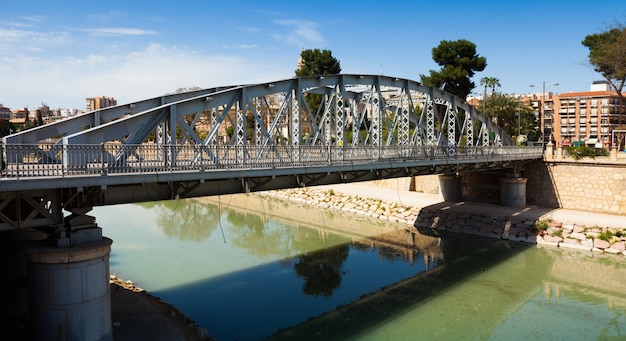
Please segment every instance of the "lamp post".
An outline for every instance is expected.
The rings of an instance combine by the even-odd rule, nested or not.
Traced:
[[[545,91],[546,85],[545,81],[542,81],[542,96],[540,102],[539,120],[540,126],[541,138],[542,146],[545,142],[544,133],[545,125],[544,121],[545,107]],[[551,85],[554,86],[558,86],[559,84],[560,83],[555,83]],[[535,87],[538,86],[533,84],[528,87]]]
[[[521,134],[521,123],[520,112],[518,109],[517,113],[518,123],[518,132],[517,136],[518,142],[519,144],[519,138]]]

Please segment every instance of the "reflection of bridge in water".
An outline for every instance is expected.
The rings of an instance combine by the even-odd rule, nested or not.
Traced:
[[[87,325],[83,339],[109,337],[111,332],[107,278],[110,240],[104,238],[93,217],[86,215],[95,206],[248,192],[285,188],[372,180],[426,174],[449,174],[497,169],[516,169],[526,163],[542,157],[542,147],[515,147],[511,139],[487,117],[461,99],[439,90],[409,80],[382,76],[335,75],[331,76],[295,78],[266,83],[207,89],[152,98],[95,111],[4,137],[4,164],[0,181],[0,231],[24,231],[32,228],[45,234],[49,242],[28,249],[26,254],[32,269],[41,275],[41,280],[33,281],[27,290],[19,279],[13,285],[20,290],[38,293],[30,311],[38,333],[84,333],[73,329]],[[53,269],[80,273],[84,294],[78,295],[68,289],[74,286],[71,280],[49,282],[43,278],[74,278],[68,275],[50,276],[44,274]],[[13,258],[21,259],[22,238],[33,239],[23,234],[7,236]],[[75,305],[89,312],[77,319],[70,313]],[[25,300],[9,311],[24,315]],[[99,270],[91,270],[93,258],[100,259]],[[54,292],[67,301],[49,301]],[[73,265],[69,270],[56,269],[60,263]],[[102,288],[97,294],[90,287]],[[81,261],[65,263],[69,259]]]
[[[317,230],[322,239],[330,233],[347,237],[351,239],[353,243],[379,249],[380,252],[388,252],[401,255],[411,263],[418,261],[423,261],[426,268],[431,268],[436,261],[443,258],[439,245],[439,238],[417,233],[413,229],[403,228],[401,224],[395,224],[368,217],[364,217],[339,211],[326,214],[317,209],[313,209],[310,205],[288,202],[289,209],[285,210],[285,201],[269,197],[253,195],[228,195],[230,196],[208,197],[199,200],[208,201],[229,208],[235,208],[253,212],[260,215],[264,219],[270,216],[277,221],[283,221],[295,226],[304,226]],[[420,255],[424,259],[415,259],[415,255]]]

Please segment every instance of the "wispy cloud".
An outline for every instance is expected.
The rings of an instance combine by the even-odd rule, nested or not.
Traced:
[[[110,36],[133,36],[154,35],[158,34],[154,31],[150,30],[146,30],[135,28],[113,27],[102,27],[104,28],[86,29],[84,31],[91,33],[95,35]]]
[[[45,56],[33,55],[0,57],[0,73],[12,82],[0,86],[0,103],[10,106],[18,107],[26,105],[35,106],[44,101],[52,107],[83,107],[85,97],[105,95],[115,97],[121,103],[159,96],[174,91],[178,88],[195,86],[206,87],[221,86],[259,82],[290,77],[295,66],[279,58],[263,61],[249,59],[240,53],[220,54],[205,54],[189,49],[153,43],[139,49],[111,54],[105,51],[81,57],[73,56]],[[38,82],[31,79],[33,74],[37,75]]]
[[[29,22],[42,22],[46,21],[47,17],[42,15],[30,15],[28,16],[23,16],[19,17],[19,18]]]
[[[222,47],[226,50],[239,49],[246,50],[258,48],[258,45],[254,44],[242,44],[240,45],[225,45]]]
[[[261,28],[257,27],[249,26],[237,26],[234,28],[242,32],[249,33],[256,33],[261,32]]]
[[[287,43],[300,46],[311,45],[320,45],[324,44],[325,40],[322,35],[318,32],[316,23],[305,20],[284,19],[282,20],[274,20],[277,25],[286,27],[290,29],[288,33],[274,34],[274,37]]]

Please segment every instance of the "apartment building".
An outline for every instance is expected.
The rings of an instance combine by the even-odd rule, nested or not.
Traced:
[[[3,105],[1,103],[0,105],[0,119],[6,120],[10,120],[11,118],[11,110]]]
[[[534,110],[536,119],[539,126],[538,132],[541,134],[539,138],[543,143],[547,143],[552,139],[554,139],[554,103],[555,95],[551,92],[541,92],[519,97],[522,102],[530,103]]]
[[[86,110],[87,112],[104,108],[117,105],[117,101],[115,98],[102,96],[97,96],[99,97],[94,97],[86,98]]]
[[[607,82],[600,81],[592,83],[590,91],[565,93],[554,97],[553,136],[555,141],[564,145],[587,144],[610,149],[615,142],[614,130],[623,130],[626,126],[626,104],[615,92],[611,90]],[[619,146],[623,151],[623,146]]]

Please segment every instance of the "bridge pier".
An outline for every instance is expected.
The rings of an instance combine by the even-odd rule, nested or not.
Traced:
[[[46,234],[31,228],[23,228],[0,233],[0,269],[2,269],[2,281],[0,281],[0,300],[4,309],[0,309],[0,318],[15,327],[20,325],[24,325],[28,317],[28,287],[27,264],[25,257],[24,250],[25,245],[29,242],[37,240],[42,240],[46,238]],[[15,335],[17,340],[19,336]]]
[[[439,182],[440,194],[445,201],[455,201],[457,202],[461,200],[461,193],[462,177],[458,175],[454,174],[444,174],[438,176]]]
[[[520,176],[518,172],[513,174],[508,174],[504,177],[500,179],[500,199],[501,205],[505,206],[514,207],[522,207],[526,206],[526,187],[527,179]]]
[[[15,276],[11,291],[19,293],[13,298],[11,313],[28,317],[28,329],[24,331],[33,340],[112,340],[111,297],[109,282],[109,257],[112,241],[104,237],[94,218],[85,214],[90,208],[69,209],[73,213],[64,219],[57,229],[48,225],[40,228],[44,233],[34,229],[17,229],[13,238],[3,238],[1,245],[7,244],[11,246],[12,259],[16,261],[15,268],[9,276]]]
[[[67,247],[57,247],[46,241],[34,242],[28,245],[25,250],[28,266],[31,338],[35,340],[112,340],[111,303],[109,281],[109,256],[112,240],[103,237],[100,241]]]

